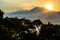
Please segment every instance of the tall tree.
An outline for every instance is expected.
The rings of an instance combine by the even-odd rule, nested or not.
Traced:
[[[4,12],[0,10],[0,19],[4,18],[3,17]]]

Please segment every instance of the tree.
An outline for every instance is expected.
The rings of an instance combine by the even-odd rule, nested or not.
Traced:
[[[0,10],[0,19],[4,18],[3,17],[4,12]]]
[[[34,20],[33,23],[35,25],[39,25],[43,24],[39,18],[38,20]]]

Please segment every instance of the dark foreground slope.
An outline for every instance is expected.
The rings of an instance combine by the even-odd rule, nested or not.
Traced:
[[[9,17],[3,18],[4,11],[3,13],[0,9],[0,40],[60,40],[60,25],[57,25],[51,24],[49,21],[48,24],[45,24],[41,22],[42,21],[38,19],[33,21],[32,21],[28,19],[22,18],[24,19],[18,19],[17,17],[15,18],[7,18]]]
[[[43,24],[40,20],[34,20],[34,21],[31,21],[27,19],[17,19],[17,18],[5,18],[0,20],[0,40],[59,40],[60,39],[60,25],[54,25],[48,22],[48,24]],[[36,28],[39,29],[38,32],[37,32]],[[40,29],[39,28],[40,28]],[[38,33],[38,34],[37,33]]]

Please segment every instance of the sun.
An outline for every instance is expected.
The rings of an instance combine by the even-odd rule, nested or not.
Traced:
[[[52,11],[53,9],[53,5],[51,4],[46,4],[45,7],[46,9]]]

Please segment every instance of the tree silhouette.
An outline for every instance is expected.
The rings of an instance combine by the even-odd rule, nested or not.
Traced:
[[[36,19],[38,20],[34,20],[33,23],[35,25],[39,25],[43,24],[40,19]]]
[[[3,17],[4,12],[0,10],[0,19],[4,18]]]

